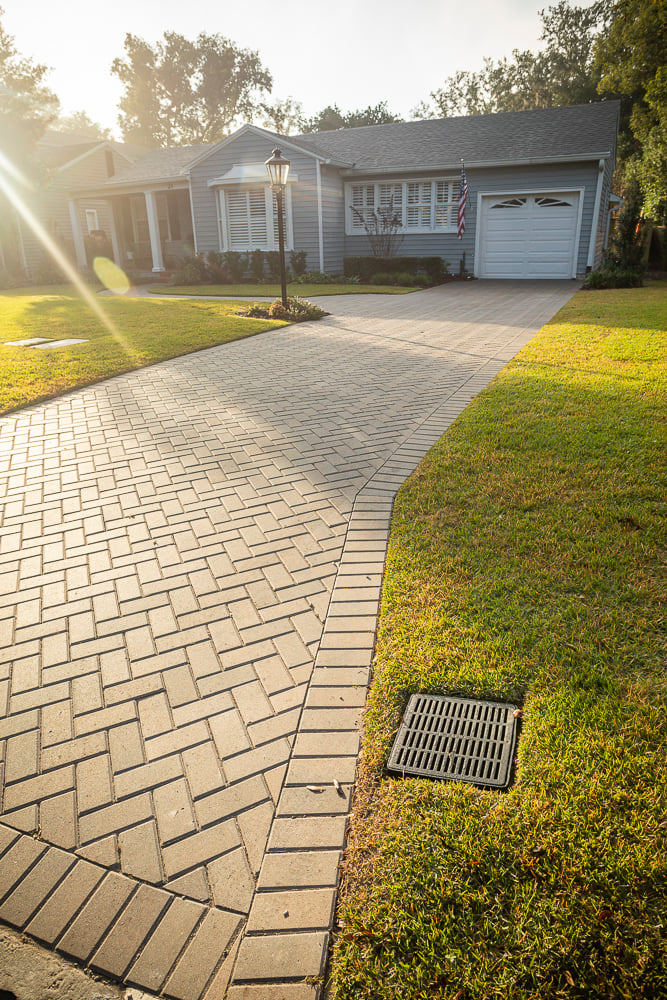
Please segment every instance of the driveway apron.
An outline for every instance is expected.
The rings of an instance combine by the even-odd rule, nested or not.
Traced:
[[[161,363],[0,419],[0,472],[4,497],[0,541],[0,920],[109,977],[176,1000],[313,1000],[323,974],[372,658],[389,521],[396,490],[458,414],[574,292],[574,282],[478,282],[453,284],[406,296],[354,296],[321,299],[332,316]]]

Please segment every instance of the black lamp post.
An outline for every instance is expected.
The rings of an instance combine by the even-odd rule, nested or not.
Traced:
[[[290,162],[283,158],[279,149],[274,149],[272,157],[265,162],[268,172],[272,189],[276,193],[279,236],[279,246],[281,277],[281,290],[283,307],[287,308],[286,271],[285,262],[284,227],[284,215],[283,196],[290,166]]]

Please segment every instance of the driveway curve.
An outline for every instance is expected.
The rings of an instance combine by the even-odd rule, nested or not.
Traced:
[[[371,666],[392,497],[426,452],[469,402],[576,291],[575,282],[473,282],[451,284],[411,295],[327,297],[319,300],[332,316],[158,364],[0,419],[0,472],[4,496],[0,553],[0,794],[0,920],[100,973],[150,993],[182,1000],[313,1000],[323,973],[359,744],[359,728]]]

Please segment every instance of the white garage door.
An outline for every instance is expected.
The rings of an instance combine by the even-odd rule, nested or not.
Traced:
[[[489,278],[571,278],[574,273],[574,260],[579,196],[577,192],[566,193],[504,196],[485,196],[482,200],[480,258],[479,276]]]

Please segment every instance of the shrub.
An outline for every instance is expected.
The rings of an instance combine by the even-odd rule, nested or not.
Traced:
[[[411,283],[417,286],[422,288],[429,287],[432,283],[428,275],[424,274],[417,274],[412,277]]]
[[[245,313],[241,314],[247,317],[254,318],[268,318],[269,312],[267,305],[264,303],[255,302],[250,305]]]
[[[304,272],[293,279],[294,283],[299,284],[330,284],[332,280],[330,276],[322,272],[316,271],[307,271],[309,272]]]
[[[229,275],[224,258],[224,254],[211,250],[206,257],[206,268],[208,276],[208,280],[212,283],[226,283],[229,279]]]
[[[0,269],[0,290],[8,290],[27,284],[27,280],[24,276],[21,281],[17,276],[12,275],[8,270]]]
[[[281,300],[276,300],[271,303],[268,309],[268,314],[270,318],[280,320],[287,320],[289,317],[289,310],[283,305]]]
[[[613,264],[607,263],[586,275],[582,288],[588,290],[643,287],[643,271],[639,268],[614,266]]]
[[[371,283],[372,276],[377,273],[388,274],[398,273],[415,275],[424,273],[428,276],[429,284],[441,283],[448,272],[449,262],[438,256],[420,257],[396,256],[387,258],[361,257],[344,257],[344,275],[357,275],[363,283]]]
[[[265,259],[269,281],[279,282],[281,278],[281,270],[280,253],[276,251],[265,252]]]
[[[303,275],[306,269],[307,257],[307,252],[303,250],[299,251],[291,251],[289,259],[291,269],[297,277]]]
[[[235,284],[240,284],[247,269],[247,254],[236,251],[228,251],[224,253],[224,263],[229,275],[230,281]]]
[[[309,301],[296,296],[288,297],[288,304],[289,318],[298,322],[308,320],[314,320],[319,319],[326,315],[325,311],[315,304]]]
[[[174,275],[174,284],[203,284],[209,281],[209,273],[205,258],[202,254],[196,254],[185,259],[181,270]]]
[[[265,276],[264,271],[265,254],[264,251],[258,249],[250,252],[248,256],[249,260],[249,269],[252,280],[259,282],[263,281]]]
[[[367,283],[373,285],[391,285],[393,283],[393,275],[386,272],[377,272],[370,276]]]

